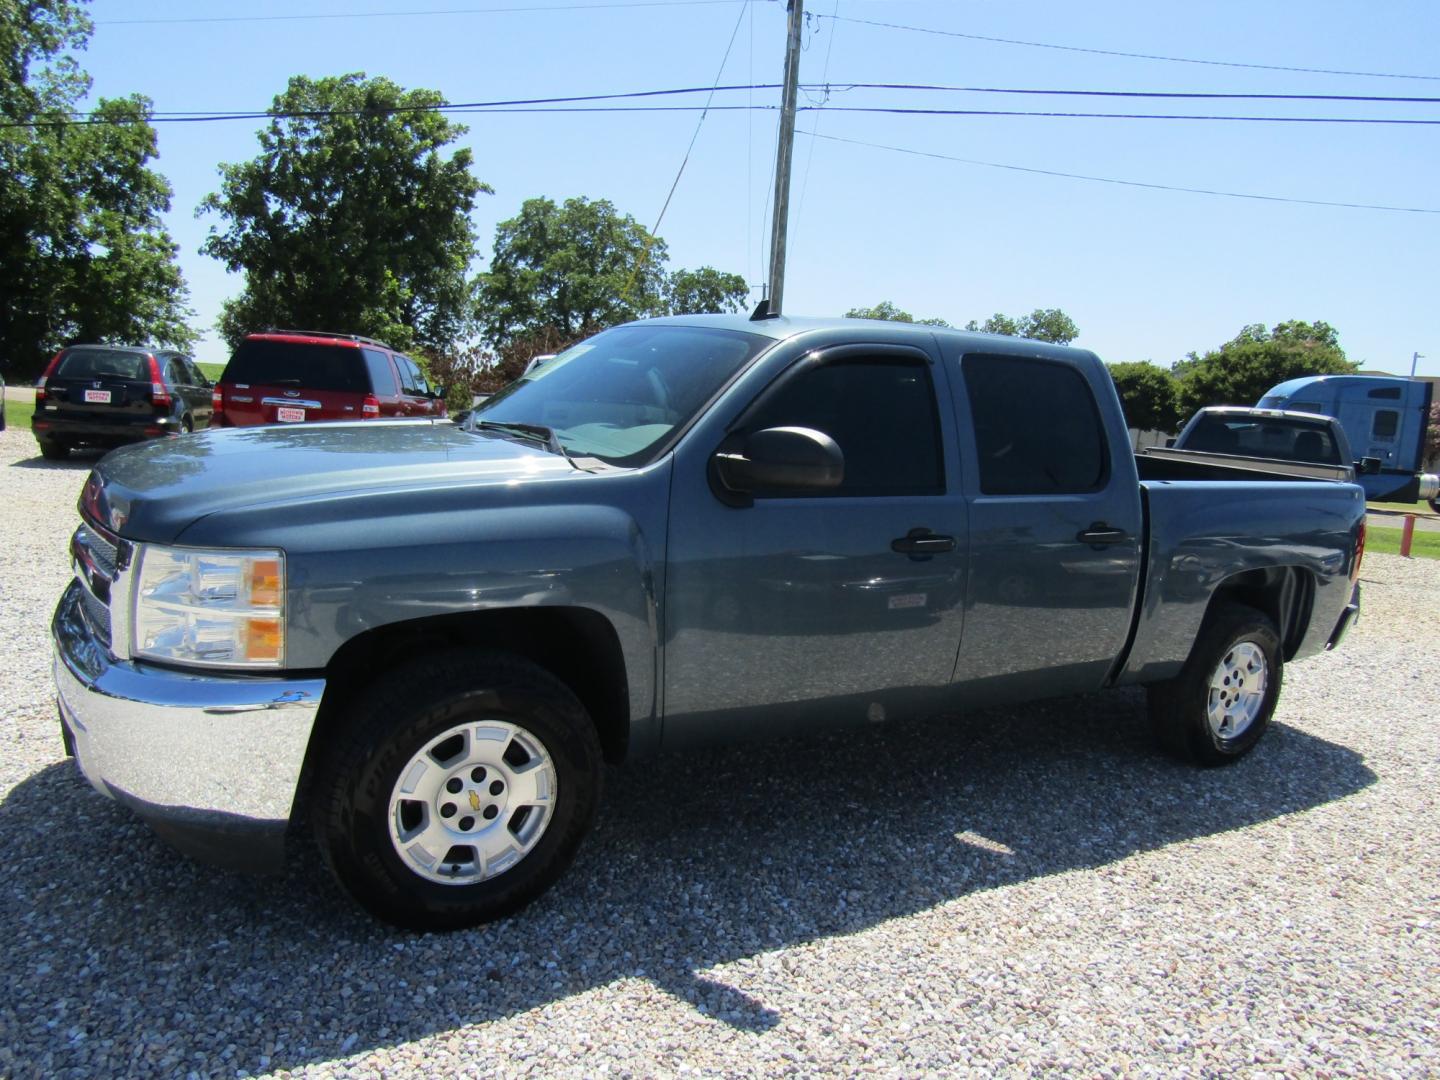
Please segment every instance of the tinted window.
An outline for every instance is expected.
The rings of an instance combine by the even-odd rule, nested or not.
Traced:
[[[394,396],[397,392],[396,383],[389,359],[385,353],[364,347],[361,351],[365,361],[374,393],[381,396]]]
[[[923,360],[868,359],[863,358],[837,360],[805,371],[777,385],[742,422],[745,432],[783,426],[799,426],[821,431],[835,440],[844,455],[844,480],[841,486],[819,493],[827,496],[943,494],[944,484],[940,432],[928,364]]]
[[[208,380],[204,374],[195,363],[187,358],[183,360],[190,381],[193,385],[202,387],[208,385]]]
[[[1393,439],[1398,429],[1399,412],[1391,410],[1378,410],[1374,417],[1372,432],[1374,438],[1381,439]]]
[[[1391,387],[1387,388],[1380,388],[1369,390],[1367,397],[1374,399],[1381,399],[1398,400],[1401,396],[1401,390],[1397,387]]]
[[[1183,448],[1189,450],[1320,464],[1341,464],[1340,454],[1329,425],[1292,419],[1263,421],[1235,418],[1213,413],[1201,416],[1186,435]]]
[[[424,395],[429,394],[429,386],[415,362],[405,356],[397,354],[395,360],[401,374],[402,392],[409,394]]]
[[[81,379],[107,378],[146,381],[150,380],[148,356],[136,353],[104,349],[72,349],[64,355],[54,374],[58,377]]]
[[[1060,363],[1006,356],[970,355],[963,358],[962,367],[974,425],[981,489],[986,494],[1037,494],[1089,492],[1102,488],[1106,480],[1108,462],[1102,424],[1090,387],[1077,371]]]
[[[173,356],[166,360],[164,369],[165,379],[171,386],[182,386],[189,385],[191,381],[189,375],[181,358]]]
[[[312,390],[365,393],[368,389],[364,365],[360,361],[359,350],[353,347],[266,340],[245,340],[236,350],[225,370],[224,380],[229,383],[270,386],[288,386]]]

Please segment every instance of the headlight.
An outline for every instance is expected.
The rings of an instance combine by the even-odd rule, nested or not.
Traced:
[[[214,551],[141,545],[136,559],[132,655],[181,664],[214,666],[280,668],[284,657],[284,559],[281,551]]]

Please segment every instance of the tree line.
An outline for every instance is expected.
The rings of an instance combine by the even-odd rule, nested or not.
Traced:
[[[1347,359],[1334,328],[1327,323],[1290,320],[1268,329],[1262,324],[1246,325],[1234,338],[1202,354],[1193,352],[1169,369],[1148,361],[1108,363],[1107,367],[1115,383],[1130,428],[1175,432],[1191,414],[1204,406],[1223,404],[1254,405],[1270,387],[1300,376],[1355,373],[1359,365]],[[971,319],[964,328],[1066,345],[1080,335],[1077,325],[1065,312],[1051,307],[1018,317],[996,313],[981,323]],[[919,319],[887,300],[871,307],[851,308],[846,316],[947,327],[952,325],[942,318]],[[1437,405],[1436,422],[1440,426],[1440,409]]]
[[[621,322],[655,315],[744,311],[749,289],[742,275],[709,267],[671,270],[665,241],[605,199],[534,197],[496,228],[486,270],[471,274],[480,251],[470,215],[490,187],[476,177],[471,151],[456,145],[467,129],[437,112],[441,94],[355,73],[319,79],[296,76],[274,100],[254,159],[220,165],[220,185],[196,211],[212,223],[201,250],[243,277],[239,294],[224,303],[217,328],[232,347],[249,331],[274,326],[365,334],[420,355],[435,379],[463,393],[497,387],[517,375],[529,359]],[[71,123],[92,83],[74,58],[93,32],[82,0],[0,0],[0,221],[0,359],[13,379],[37,375],[55,347],[73,341],[149,342],[190,349],[198,338],[174,243],[161,221],[174,192],[151,164],[158,154],[148,98],[101,99],[80,124]],[[1110,365],[1132,427],[1171,430],[1202,404],[1252,403],[1270,386],[1288,377],[1355,371],[1327,323],[1248,325],[1230,342],[1167,369],[1148,362]],[[1080,334],[1072,319],[1058,308],[1039,308],[1024,316],[994,315],[967,328],[1067,344]],[[943,318],[920,319],[886,301],[846,316],[948,326]]]

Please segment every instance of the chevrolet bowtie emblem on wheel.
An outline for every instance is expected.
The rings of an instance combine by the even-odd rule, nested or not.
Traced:
[[[473,790],[469,792],[469,801],[473,812],[480,810],[480,800],[477,793]]]

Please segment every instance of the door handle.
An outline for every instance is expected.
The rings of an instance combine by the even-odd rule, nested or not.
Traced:
[[[1094,522],[1088,528],[1077,533],[1076,540],[1082,543],[1099,546],[1124,542],[1128,538],[1128,534],[1123,529],[1113,528],[1102,522]]]
[[[948,536],[938,535],[923,527],[910,529],[906,536],[892,541],[891,548],[895,552],[912,556],[924,556],[948,552],[955,548],[955,538]]]

